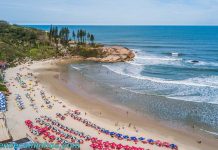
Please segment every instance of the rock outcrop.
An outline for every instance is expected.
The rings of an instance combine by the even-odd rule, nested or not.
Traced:
[[[100,50],[103,55],[101,58],[92,57],[86,58],[86,60],[100,62],[121,62],[128,61],[132,60],[135,56],[135,55],[132,51],[127,48],[118,46],[104,46],[106,47],[102,47]]]

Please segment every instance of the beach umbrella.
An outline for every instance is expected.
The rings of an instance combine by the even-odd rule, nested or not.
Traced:
[[[160,140],[156,140],[158,141],[155,141],[155,144],[158,146],[162,146],[162,142]]]
[[[32,121],[30,120],[25,120],[25,124],[32,124]]]
[[[47,137],[51,134],[49,132],[45,132],[42,134],[46,137]]]
[[[125,149],[123,150],[130,150],[130,146],[126,145],[122,147]]]
[[[102,140],[98,140],[96,141],[98,144],[102,144]]]
[[[130,137],[128,135],[124,135],[123,137],[124,139],[128,139]]]
[[[73,136],[71,138],[72,143],[73,141],[74,143],[77,138]]]
[[[139,138],[137,138],[141,141],[145,140],[145,138],[141,137]]]
[[[92,137],[91,140],[91,142],[95,142],[97,139],[98,138]]]
[[[78,142],[79,144],[83,144],[85,142],[81,139],[79,139]]]
[[[111,137],[112,136],[116,134],[115,132],[110,132]]]
[[[50,135],[52,136],[49,136],[49,140],[50,138],[49,142],[53,142],[56,138],[54,135]]]
[[[178,146],[177,148],[177,145],[173,144],[170,144],[170,148],[172,149],[176,149],[177,150]]]
[[[98,145],[97,148],[100,150],[104,149],[103,148],[103,146],[102,145]]]
[[[131,137],[129,138],[133,141],[136,141],[138,139],[135,137]]]
[[[103,142],[103,143],[105,147],[109,147],[110,145],[111,144],[107,141],[105,142]]]
[[[111,148],[115,148],[116,147],[116,143],[112,142],[114,143],[110,143]]]
[[[105,134],[109,134],[111,132],[109,130],[105,130],[104,132]]]
[[[166,142],[163,142],[162,145],[168,148],[170,147],[170,143]]]
[[[115,135],[119,138],[123,137],[122,136],[122,134],[118,133]]]
[[[137,150],[137,147],[133,146],[129,148],[132,150]]]
[[[90,146],[91,147],[94,149],[98,148],[97,147],[97,145],[92,143]]]
[[[154,144],[154,140],[153,139],[149,139],[146,141],[150,144]]]
[[[119,144],[115,147],[118,149],[124,148],[123,147],[123,145],[121,144]]]
[[[40,129],[40,127],[38,126],[34,126],[35,129]]]

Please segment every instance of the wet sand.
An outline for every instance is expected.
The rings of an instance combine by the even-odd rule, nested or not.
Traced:
[[[130,128],[132,130],[138,130],[138,133],[145,135],[150,138],[163,140],[172,142],[179,145],[179,149],[185,150],[189,149],[194,150],[216,150],[218,146],[217,139],[210,137],[206,137],[202,135],[191,133],[187,133],[164,126],[158,121],[148,117],[145,117],[133,111],[118,105],[113,105],[104,101],[99,100],[98,98],[89,96],[82,92],[78,92],[82,89],[79,87],[74,87],[73,89],[66,86],[67,79],[60,75],[66,71],[65,65],[58,65],[54,64],[51,66],[42,68],[35,70],[39,75],[40,82],[47,86],[51,92],[56,94],[64,99],[68,103],[76,106],[82,109],[89,115],[95,118],[104,124],[108,124],[112,126],[116,126],[119,130],[119,128],[124,132]],[[131,123],[131,127],[128,127],[130,123]],[[125,125],[124,129],[121,128]]]

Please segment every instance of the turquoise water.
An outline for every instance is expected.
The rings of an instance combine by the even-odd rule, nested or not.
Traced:
[[[127,47],[133,50],[136,54],[136,58],[132,61],[127,63],[111,64],[106,64],[102,66],[120,75],[129,77],[136,80],[141,80],[141,82],[127,87],[121,87],[132,92],[143,94],[152,94],[164,96],[171,98],[191,101],[213,103],[218,104],[218,26],[68,26],[70,30],[85,29],[96,36],[96,41],[102,43],[109,45],[119,45]],[[43,26],[36,25],[38,26],[33,25],[32,27],[45,30],[49,30],[49,26],[41,25]]]
[[[125,106],[162,120],[172,125],[183,124],[179,128],[184,127],[184,125],[192,126],[194,125],[202,130],[207,130],[206,133],[218,133],[218,26],[68,26],[70,30],[85,29],[96,36],[96,41],[108,45],[119,45],[127,47],[131,49],[135,52],[136,56],[134,60],[129,62],[124,62],[112,64],[106,63],[82,63],[69,65],[69,75],[71,78],[69,84],[81,86],[91,95],[92,94],[100,96],[115,103]],[[49,26],[39,25],[27,26],[49,31]],[[81,82],[77,83],[78,78],[84,80],[84,86]]]

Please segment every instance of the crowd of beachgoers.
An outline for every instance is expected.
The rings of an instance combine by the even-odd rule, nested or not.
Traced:
[[[108,119],[100,115],[93,114],[84,108],[81,108],[57,94],[52,90],[62,83],[51,86],[41,81],[40,74],[40,70],[43,68],[51,69],[52,67],[56,66],[57,60],[48,60],[44,61],[38,61],[30,63],[26,63],[13,68],[7,68],[5,76],[6,85],[11,93],[7,98],[7,102],[4,95],[0,92],[0,108],[5,111],[8,127],[14,140],[29,136],[36,142],[47,142],[55,144],[79,144],[81,149],[110,150],[114,149],[125,150],[170,150],[185,149],[186,145],[178,141],[171,136],[164,136],[148,131],[128,122],[118,122],[114,120]],[[54,71],[53,78],[59,78],[58,72]],[[197,150],[198,149],[193,147],[193,150]],[[6,101],[7,103],[7,110],[6,107]]]
[[[9,107],[6,113],[7,118],[14,118],[7,120],[9,128],[14,139],[18,139],[27,134],[28,135],[37,142],[49,142],[59,144],[66,144],[73,143],[80,144],[81,149],[118,149],[129,150],[172,149],[176,150],[179,147],[171,141],[154,139],[148,135],[142,134],[140,137],[140,132],[134,132],[136,130],[123,132],[118,130],[116,125],[114,126],[104,125],[104,123],[99,120],[101,124],[95,122],[96,118],[93,119],[85,110],[76,107],[67,103],[59,97],[50,92],[40,81],[34,71],[40,66],[44,64],[51,64],[52,61],[41,61],[36,65],[28,63],[20,65],[14,68],[9,68],[6,72],[6,84],[11,93],[9,97],[10,101],[8,103]],[[5,98],[1,93],[1,105],[4,106]],[[17,125],[13,125],[15,121]],[[9,109],[13,107],[13,110]]]

